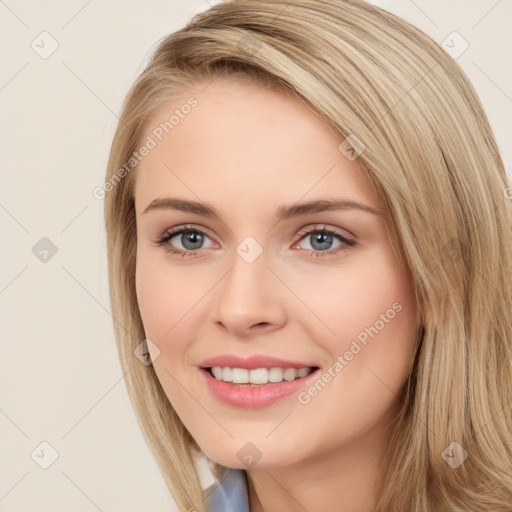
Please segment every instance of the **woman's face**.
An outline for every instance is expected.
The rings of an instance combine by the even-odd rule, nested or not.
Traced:
[[[150,119],[143,140],[149,149],[137,168],[135,191],[137,230],[136,290],[141,314],[156,374],[171,404],[204,453],[225,466],[242,468],[287,466],[363,445],[374,454],[394,408],[394,399],[404,383],[411,362],[417,328],[414,296],[409,271],[401,266],[391,246],[378,197],[351,153],[338,149],[344,138],[336,136],[305,104],[251,82],[219,77],[203,90],[193,90],[163,107]],[[325,201],[358,203],[372,209],[323,207]],[[220,382],[205,369],[213,366],[218,377],[236,382]],[[282,360],[243,361],[253,355]],[[283,368],[307,368],[298,373]],[[190,232],[169,234],[185,227]],[[318,206],[298,206],[319,202]]]

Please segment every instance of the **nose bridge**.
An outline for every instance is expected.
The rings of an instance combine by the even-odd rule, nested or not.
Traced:
[[[244,253],[244,245],[240,244],[237,248],[232,258],[231,270],[226,277],[223,287],[223,300],[227,302],[233,300],[242,310],[244,304],[250,305],[254,301],[258,301],[258,295],[262,298],[268,291],[268,274],[271,274],[267,268],[268,263],[266,254],[262,252],[256,256],[249,250]]]
[[[257,324],[281,324],[284,318],[283,302],[277,298],[278,290],[276,283],[272,282],[275,278],[267,267],[269,263],[267,254],[260,245],[256,245],[254,240],[244,240],[237,248],[231,259],[231,269],[220,284],[216,300],[216,320],[221,322],[225,327],[241,331]]]

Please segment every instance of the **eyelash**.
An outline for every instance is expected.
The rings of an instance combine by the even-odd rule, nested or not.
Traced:
[[[325,233],[336,238],[344,244],[333,250],[322,251],[310,250],[311,257],[324,257],[325,254],[332,256],[341,251],[347,250],[350,247],[358,245],[354,240],[350,240],[334,230],[324,227],[320,228],[315,227],[300,231],[298,234],[300,237],[299,243],[309,235],[313,233]],[[190,226],[183,226],[171,231],[167,231],[156,239],[154,242],[157,246],[164,247],[167,252],[174,254],[180,254],[184,257],[195,256],[202,250],[192,250],[184,251],[173,248],[168,242],[177,235],[185,233],[198,233],[207,237],[209,236],[200,229]]]

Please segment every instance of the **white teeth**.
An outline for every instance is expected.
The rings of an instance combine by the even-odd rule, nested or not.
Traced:
[[[248,369],[215,366],[211,368],[213,376],[218,380],[226,382],[232,382],[238,384],[262,384],[283,382],[283,380],[290,381],[307,376],[313,369],[306,367],[300,369],[290,368],[260,368],[248,370]]]
[[[212,367],[211,369],[214,376],[217,380],[222,380],[223,378],[223,369],[220,367]]]
[[[304,376],[308,375],[310,369],[308,368],[302,368],[298,370],[298,377],[301,378],[306,377]]]
[[[264,368],[260,368],[258,369],[254,369],[249,371],[249,382],[255,384],[266,384],[268,381],[268,369]]]
[[[269,371],[268,381],[272,383],[279,382],[283,381],[283,373],[285,371],[281,368],[270,368]]]
[[[249,381],[249,370],[245,369],[238,368],[234,368],[230,371],[232,371],[232,379],[233,383],[248,383]]]
[[[294,368],[286,368],[283,373],[283,378],[288,381],[294,380],[296,376],[297,372]]]

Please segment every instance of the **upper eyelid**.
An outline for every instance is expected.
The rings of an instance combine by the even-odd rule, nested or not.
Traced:
[[[297,233],[302,236],[316,231],[326,231],[333,232],[337,235],[347,239],[354,240],[354,242],[357,237],[344,228],[333,227],[328,224],[323,223],[317,223],[312,226],[309,226],[305,228],[301,228]],[[346,235],[339,231],[343,231],[348,234]]]
[[[204,228],[186,225],[185,225],[165,230],[158,238],[171,238],[177,235],[187,231],[198,232],[203,233],[211,239],[213,238],[208,234],[208,230]]]

